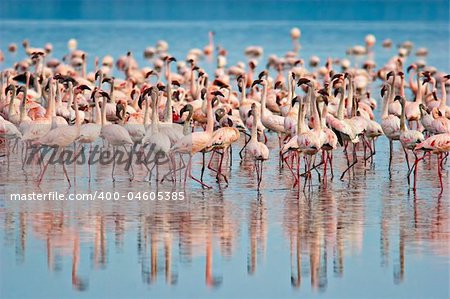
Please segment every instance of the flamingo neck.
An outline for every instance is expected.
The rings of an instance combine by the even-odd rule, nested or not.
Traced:
[[[321,119],[319,114],[317,105],[318,105],[316,97],[315,96],[312,100],[312,113],[314,118],[313,125],[313,129],[316,130],[320,130],[321,128],[321,122],[320,124]]]
[[[328,105],[324,104],[322,109],[321,120],[321,129],[324,129],[326,126],[326,117],[328,113],[327,106]]]
[[[62,105],[62,97],[61,92],[59,86],[58,82],[57,84],[56,82],[56,100],[58,104],[58,105]],[[70,107],[69,104],[68,107]]]
[[[115,101],[113,97],[114,95],[114,81],[113,78],[110,84],[110,101],[113,103],[115,103]]]
[[[148,125],[149,121],[149,107],[148,98],[146,94],[144,101],[145,101],[144,114],[144,127],[145,129]]]
[[[301,134],[307,131],[305,124],[305,113],[304,104],[300,103],[299,104],[298,120],[297,127],[297,135],[300,136],[300,134]]]
[[[266,114],[265,109],[266,111],[266,103],[267,89],[267,85],[266,82],[263,86],[261,98],[261,118],[264,118]]]
[[[104,126],[107,124],[106,113],[106,97],[103,97],[102,99],[101,116],[101,125]]]
[[[389,103],[393,103],[395,95],[395,87],[396,75],[394,75],[391,86],[389,96]]]
[[[102,121],[102,113],[99,106],[98,100],[95,96],[94,98],[94,102],[95,108],[94,106],[96,119],[95,122],[96,124],[100,124],[100,126],[103,122]]]
[[[151,124],[152,132],[154,133],[158,132],[159,117],[158,114],[159,96],[159,91],[158,94],[154,100],[152,99],[152,107],[151,120]]]
[[[258,119],[256,109],[253,109],[252,129],[251,132],[251,139],[257,141],[257,129]]]
[[[164,122],[168,123],[172,123],[173,122],[172,117],[172,89],[170,81],[169,80],[167,87],[167,97],[165,109],[164,114]]]
[[[349,78],[348,99],[347,114],[348,115],[352,115],[353,109],[353,101],[354,93],[353,82],[351,78]]]
[[[400,129],[402,132],[406,131],[405,120],[405,101],[403,100],[401,100],[401,110],[400,125]]]
[[[50,86],[50,92],[48,100],[48,103],[45,116],[47,119],[51,119],[54,115],[53,116],[54,112],[53,110],[54,102],[54,92],[55,94],[54,87],[52,86]]]
[[[193,99],[197,98],[196,97],[196,81],[194,73],[193,67],[191,67],[190,84],[190,93]]]
[[[291,72],[288,73],[288,78],[287,82],[288,86],[288,103],[289,107],[292,107],[292,100],[294,96],[293,97],[292,85],[291,78],[292,80]]]
[[[101,71],[100,70],[98,83],[98,87],[100,90],[102,85],[103,79],[103,72]]]
[[[441,84],[441,91],[442,95],[440,103],[440,107],[439,107],[442,112],[446,105],[447,99],[447,94],[445,85],[445,81],[442,81]]]
[[[191,124],[191,120],[193,113],[193,109],[189,110],[189,113],[184,123],[183,128],[183,135],[188,135],[190,133],[191,127],[190,129]]]
[[[343,120],[344,118],[344,97],[346,90],[345,84],[344,82],[341,92],[339,104],[338,109],[338,119]]]
[[[212,101],[210,100],[206,100],[207,102],[207,119],[206,132],[212,134],[213,130],[214,123],[212,107]]]
[[[388,116],[388,112],[389,100],[391,92],[391,89],[389,88],[384,96],[383,100],[383,104],[382,117],[383,119],[387,117]]]
[[[13,110],[14,106],[14,96],[15,92],[14,88],[11,92],[11,96],[9,104],[8,116],[11,117],[13,115],[14,109]],[[0,87],[0,91],[2,90]]]
[[[241,99],[240,100],[241,105],[245,104],[247,102],[246,97],[246,81],[244,81],[242,85]]]
[[[417,103],[421,103],[422,101],[422,88],[420,80],[420,74],[421,73],[417,72],[416,73],[417,89],[415,101]]]
[[[25,86],[25,90],[23,94],[23,98],[21,102],[20,109],[20,122],[22,122],[25,117],[26,113],[26,103],[27,93],[27,89]]]
[[[404,84],[404,79],[402,76],[400,83],[401,81],[400,88],[400,96],[405,97]]]

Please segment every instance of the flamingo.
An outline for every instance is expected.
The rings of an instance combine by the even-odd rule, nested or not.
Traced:
[[[255,164],[255,170],[257,175],[258,191],[259,192],[262,179],[263,169],[263,162],[269,159],[269,150],[267,146],[263,143],[258,141],[257,134],[257,126],[259,119],[259,117],[256,111],[257,108],[255,103],[253,103],[249,112],[249,116],[252,115],[253,117],[253,121],[250,140],[247,145],[247,149],[249,153],[253,159]]]
[[[209,151],[210,149],[220,154],[220,159],[217,171],[216,180],[219,181],[221,174],[228,186],[228,180],[226,175],[222,174],[222,164],[224,155],[231,146],[231,144],[237,141],[240,137],[240,133],[238,129],[233,127],[233,123],[231,119],[228,119],[229,122],[227,127],[222,127],[214,131],[212,135],[211,139],[207,147]],[[220,149],[223,152],[219,152]],[[232,159],[231,155],[229,159]]]
[[[265,128],[269,129],[277,133],[279,141],[279,148],[281,149],[282,146],[281,143],[282,134],[285,132],[284,123],[284,117],[278,115],[268,114],[266,110],[267,84],[268,86],[267,80],[263,78],[253,81],[252,87],[257,84],[262,84],[261,106],[260,110],[261,116],[261,122]],[[267,71],[266,73],[263,75],[267,75]],[[267,140],[267,137],[264,138]]]
[[[204,47],[203,52],[203,53],[208,56],[213,54],[214,48],[214,32],[212,31],[211,30],[208,34],[209,38],[209,41],[208,45]]]
[[[415,151],[421,151],[430,152],[437,155],[438,159],[437,162],[438,174],[440,182],[441,194],[443,191],[442,174],[443,154],[446,158],[450,150],[450,133],[444,133],[442,134],[437,134],[430,137],[426,139],[422,142],[416,145]],[[416,159],[414,167],[417,168],[418,159]],[[425,156],[421,158],[422,160]]]
[[[394,100],[400,101],[402,107],[402,111],[400,121],[400,134],[399,139],[401,143],[403,148],[408,169],[408,184],[409,182],[409,176],[411,169],[410,167],[408,154],[407,150],[412,151],[417,161],[417,157],[414,151],[415,147],[425,139],[423,134],[421,132],[414,130],[410,130],[405,126],[406,112],[406,101],[404,97],[400,96],[396,96]],[[414,177],[414,190],[415,188],[416,176],[417,172],[415,170]]]
[[[383,107],[381,127],[382,127],[384,135],[389,139],[389,147],[390,151],[389,158],[389,174],[391,170],[392,159],[393,155],[393,141],[399,140],[400,136],[400,119],[396,116],[388,113],[389,105],[389,101],[391,94],[395,92],[395,87],[392,82],[391,88],[386,92],[387,87],[388,86],[384,85],[381,91],[381,95],[384,99],[384,103]]]
[[[188,174],[190,178],[199,183],[202,187],[211,188],[210,186],[204,183],[200,180],[196,178],[192,175],[192,157],[201,151],[204,159],[204,151],[207,147],[212,137],[214,123],[212,107],[212,98],[208,97],[206,98],[207,104],[206,109],[207,115],[207,119],[206,130],[202,132],[194,132],[181,138],[178,142],[173,145],[170,150],[170,154],[173,158],[173,154],[177,153],[189,155],[189,159],[187,167],[186,167],[184,183],[186,184]],[[203,162],[202,171],[202,175],[204,171],[204,164]]]
[[[94,100],[95,122],[91,123],[82,124],[80,129],[80,133],[77,141],[82,144],[89,144],[90,149],[89,152],[89,157],[90,157],[92,146],[92,144],[96,142],[100,135],[102,127],[102,123],[101,118],[102,118],[100,109],[97,97],[98,96],[97,89],[94,89],[91,95],[91,100]],[[88,159],[88,179],[90,183],[91,177],[91,172],[90,168],[91,164],[91,159]],[[83,149],[84,151],[84,146]]]
[[[74,125],[70,126],[57,127],[48,131],[45,135],[38,139],[37,143],[43,145],[52,147],[56,147],[58,151],[62,154],[62,149],[72,144],[76,141],[79,136],[81,127],[82,120],[78,111],[78,104],[75,100],[75,106],[76,120]],[[69,89],[71,93],[73,92],[77,93],[86,90],[90,90],[90,88],[85,85],[79,85],[74,92],[73,87],[72,82],[69,81]],[[51,159],[49,159],[45,165],[40,175],[38,183],[40,184],[43,178],[48,165]],[[67,180],[70,187],[71,183],[68,176],[67,171],[65,167],[65,161],[62,162],[62,167]],[[74,161],[75,164],[75,158]]]
[[[101,129],[100,136],[110,144],[113,148],[113,164],[111,172],[112,181],[115,182],[115,178],[114,174],[116,161],[117,149],[121,145],[127,153],[126,145],[133,145],[134,143],[129,134],[127,130],[123,127],[117,124],[111,124],[107,122],[106,115],[106,101],[110,99],[109,94],[103,91],[98,91],[103,98],[101,110],[101,123],[102,127]],[[133,150],[132,146],[129,155],[129,160],[128,165],[131,169],[132,155],[132,150]],[[130,174],[130,180],[133,180],[133,175]]]
[[[314,95],[314,84],[310,79],[302,78],[298,81],[298,85],[306,84],[308,87],[308,92],[307,97],[312,105],[313,128],[310,130],[306,129],[302,123],[300,125],[300,132],[298,132],[297,143],[298,141],[298,150],[310,158],[306,158],[306,171],[307,177],[311,178],[311,163],[314,158],[315,161],[315,156],[322,147],[326,140],[326,136],[324,131],[322,131],[320,121],[319,115],[317,110],[316,99]]]
[[[142,141],[143,146],[150,144],[151,150],[154,154],[154,165],[152,169],[156,166],[156,181],[158,182],[159,179],[158,174],[159,165],[161,156],[166,156],[167,158],[171,147],[171,143],[169,137],[164,133],[159,130],[158,108],[159,96],[159,92],[155,87],[151,87],[149,90],[151,97],[152,103],[151,101],[152,106],[151,127],[147,132]],[[150,173],[149,180],[151,179],[151,171]]]

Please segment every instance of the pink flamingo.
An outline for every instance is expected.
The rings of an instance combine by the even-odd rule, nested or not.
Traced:
[[[202,175],[204,171],[204,151],[207,147],[212,137],[214,123],[212,107],[212,97],[206,97],[207,105],[206,109],[207,115],[207,119],[206,130],[202,132],[194,132],[190,134],[183,137],[171,147],[169,154],[173,156],[173,154],[177,153],[184,154],[189,154],[189,160],[186,169],[185,173],[184,184],[186,184],[187,177],[189,174],[189,177],[203,186],[209,189],[211,187],[200,180],[196,178],[192,175],[192,156],[202,151],[203,158]]]
[[[269,151],[267,147],[264,143],[258,141],[257,132],[257,125],[259,120],[259,116],[256,110],[257,108],[255,103],[253,103],[249,112],[249,116],[252,115],[253,117],[253,122],[251,132],[251,136],[250,140],[247,145],[247,149],[249,153],[254,160],[256,173],[257,173],[258,191],[259,192],[262,179],[263,167],[263,162],[269,158]]]
[[[77,139],[79,137],[82,120],[78,111],[78,103],[76,100],[74,101],[76,117],[75,125],[69,126],[57,127],[49,131],[42,137],[37,141],[39,144],[57,148],[57,152],[59,150],[62,155],[62,149],[74,143]],[[85,85],[80,85],[75,90],[75,94],[83,91],[84,90],[90,90],[90,88]],[[49,159],[45,165],[39,178],[39,184],[40,184],[44,175],[48,165],[51,159]],[[63,170],[70,187],[71,183],[67,173],[65,166],[65,160],[62,163]],[[72,82],[69,81],[69,90],[73,91],[73,87]],[[73,163],[76,163],[75,158]]]

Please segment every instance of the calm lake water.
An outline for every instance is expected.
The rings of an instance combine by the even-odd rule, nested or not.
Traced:
[[[0,287],[2,298],[51,298],[84,297],[89,298],[200,297],[277,298],[312,297],[331,298],[449,298],[450,260],[449,204],[450,186],[448,164],[444,172],[445,190],[440,196],[434,157],[421,165],[417,192],[408,191],[403,151],[396,145],[392,176],[388,172],[388,141],[383,137],[377,141],[377,153],[372,164],[358,163],[354,173],[341,182],[338,177],[347,164],[341,149],[336,150],[334,167],[337,177],[325,187],[319,184],[315,175],[311,192],[293,191],[289,169],[279,169],[277,157],[277,137],[270,134],[271,158],[265,166],[261,194],[257,195],[252,163],[246,159],[241,165],[237,153],[242,141],[234,147],[229,187],[218,187],[211,172],[206,171],[206,182],[215,188],[204,191],[196,185],[189,184],[184,202],[142,202],[121,200],[117,202],[10,202],[9,193],[46,192],[82,193],[105,190],[126,193],[130,191],[157,191],[157,185],[139,181],[129,182],[123,169],[118,171],[118,182],[111,183],[109,167],[92,167],[93,182],[87,181],[87,166],[77,166],[75,183],[69,190],[60,168],[50,166],[43,185],[37,187],[35,181],[40,166],[27,166],[25,175],[20,166],[20,156],[13,153],[9,170],[4,161],[0,164]],[[67,52],[66,45],[69,38],[77,38],[79,47],[89,53],[90,69],[94,57],[111,54],[114,58],[131,50],[142,66],[146,64],[142,57],[143,48],[165,38],[170,44],[169,53],[183,59],[188,49],[206,45],[208,30],[217,32],[217,42],[229,50],[229,64],[244,60],[243,51],[247,45],[262,45],[267,54],[283,55],[291,46],[288,30],[295,25],[302,29],[302,58],[317,54],[323,61],[327,56],[344,57],[346,48],[363,42],[365,34],[374,33],[379,41],[390,37],[396,44],[408,39],[429,49],[428,63],[449,72],[449,31],[447,22],[385,21],[362,22],[262,21],[207,22],[87,21],[44,21],[4,20],[0,22],[1,49],[5,52],[7,44],[28,38],[33,46],[41,46],[46,42],[53,42],[54,56],[61,57]],[[383,49],[377,43],[375,59],[379,66],[395,53],[395,49]],[[2,69],[23,56],[21,51],[14,56],[6,53]],[[198,176],[201,160],[195,157],[194,173]],[[141,180],[146,171],[136,168],[136,178]],[[212,62],[202,61],[203,66],[211,70]],[[163,184],[158,190],[170,189],[170,184]],[[69,175],[73,177],[74,169],[69,166]]]

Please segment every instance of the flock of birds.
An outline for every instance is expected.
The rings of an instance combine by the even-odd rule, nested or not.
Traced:
[[[413,44],[407,41],[399,45],[398,53],[378,69],[371,59],[376,38],[372,35],[366,36],[365,46],[354,46],[348,50],[348,55],[362,55],[367,58],[362,65],[353,64],[347,59],[327,59],[324,67],[317,56],[311,57],[307,65],[299,56],[301,30],[293,27],[291,34],[294,48],[282,57],[270,55],[264,71],[256,72],[259,57],[263,55],[263,49],[255,46],[244,50],[249,62],[227,67],[227,50],[214,45],[214,32],[209,35],[209,44],[203,49],[191,49],[184,61],[178,61],[168,53],[168,43],[160,40],[156,46],[145,49],[144,56],[153,66],[140,68],[130,52],[114,61],[118,72],[123,73],[123,79],[113,77],[114,59],[110,56],[104,57],[101,64],[95,58],[95,71],[87,74],[87,53],[77,48],[76,39],[68,42],[69,53],[61,60],[51,57],[52,45],[48,44],[43,48],[32,48],[26,39],[22,45],[28,57],[1,71],[0,86],[0,138],[4,141],[5,155],[9,157],[21,144],[24,153],[32,148],[53,147],[57,152],[76,144],[82,147],[93,144],[102,138],[107,150],[113,152],[112,180],[118,148],[124,148],[129,155],[150,150],[156,155],[167,158],[169,170],[161,179],[157,173],[157,181],[172,180],[191,178],[206,188],[211,188],[203,180],[206,153],[212,153],[208,167],[216,172],[216,181],[229,183],[223,163],[226,156],[231,166],[232,145],[242,137],[246,142],[239,155],[254,159],[258,190],[262,179],[264,161],[270,159],[266,132],[271,131],[279,137],[279,165],[289,167],[295,187],[303,176],[310,185],[313,171],[322,172],[325,184],[328,168],[333,179],[333,152],[340,146],[344,148],[348,167],[341,175],[341,181],[358,161],[358,153],[364,150],[364,160],[373,161],[376,139],[384,134],[390,141],[389,172],[391,168],[394,141],[399,141],[404,151],[408,170],[408,183],[413,172],[415,189],[419,162],[432,153],[437,155],[437,168],[442,191],[442,169],[450,150],[450,108],[446,100],[447,93],[446,86],[450,76],[419,61],[408,66],[404,63],[413,50]],[[379,104],[371,95],[378,79],[381,83],[382,109],[380,122],[375,121],[374,111]],[[198,63],[205,56],[216,56],[217,66],[210,76]],[[202,153],[203,163],[200,179],[192,176],[192,156]],[[37,181],[42,182],[48,163],[44,162]],[[211,166],[211,160],[215,154],[219,155],[217,170]],[[145,165],[151,173],[159,164],[153,160],[153,165]],[[427,49],[416,50],[416,56],[427,55]],[[17,52],[17,45],[11,44],[8,52]],[[385,40],[382,47],[392,47],[392,41]],[[62,167],[70,185],[70,180],[63,162]],[[410,88],[410,99],[405,92],[405,88]],[[299,171],[303,160],[305,172]],[[171,70],[176,62],[176,71]],[[411,153],[415,161],[410,162]],[[190,159],[184,163],[185,155]]]

